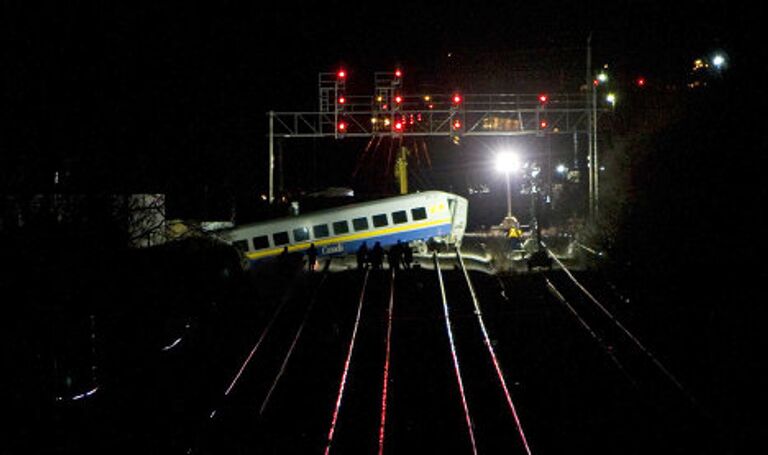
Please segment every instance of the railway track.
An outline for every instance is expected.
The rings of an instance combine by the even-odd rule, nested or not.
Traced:
[[[458,251],[453,261],[434,259],[432,270],[360,270],[335,274],[311,273],[304,288],[291,287],[253,336],[253,345],[242,349],[240,364],[231,367],[227,385],[190,453],[233,452],[256,448],[266,452],[325,453],[377,453],[445,452],[474,454],[559,452],[569,447],[575,451],[640,453],[667,448],[705,448],[709,441],[694,438],[706,422],[680,392],[681,384],[664,364],[604,306],[594,305],[602,295],[592,294],[576,278],[560,271],[504,278],[468,272]]]
[[[697,381],[660,340],[670,340],[648,329],[666,320],[635,319],[642,310],[642,294],[628,294],[597,272],[571,272],[561,264],[555,270],[529,274],[489,274],[469,269],[458,252],[445,252],[413,269],[298,273],[300,264],[294,264],[293,273],[277,273],[251,281],[229,301],[206,302],[206,311],[178,343],[164,344],[120,336],[144,322],[137,316],[120,332],[102,329],[127,355],[109,357],[121,367],[104,368],[99,391],[86,399],[55,402],[59,441],[80,449],[110,451],[121,445],[173,453],[238,453],[247,451],[291,453],[378,454],[433,452],[477,454],[582,453],[729,453],[726,432],[695,398]],[[85,428],[91,429],[88,439],[77,436]]]

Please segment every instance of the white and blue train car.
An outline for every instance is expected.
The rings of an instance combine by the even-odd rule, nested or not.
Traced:
[[[365,241],[370,249],[377,241],[385,248],[399,241],[405,243],[433,241],[449,244],[460,244],[466,227],[468,203],[465,198],[447,192],[435,191],[424,192],[353,204],[291,217],[277,219],[239,226],[219,233],[220,238],[243,252],[249,261],[254,262],[278,255],[287,247],[289,252],[305,251],[313,242],[320,256],[353,254]]]

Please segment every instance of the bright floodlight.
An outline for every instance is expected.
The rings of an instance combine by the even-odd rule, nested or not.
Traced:
[[[616,104],[616,95],[612,93],[609,93],[606,97],[606,101],[612,105],[612,106]]]
[[[496,167],[498,171],[506,173],[511,173],[515,172],[520,169],[521,165],[519,158],[516,153],[510,151],[501,152],[496,155]]]
[[[567,170],[567,167],[563,164],[558,164],[556,168],[556,172],[560,174],[564,174]]]
[[[597,75],[597,80],[602,83],[603,83],[607,82],[608,78],[608,75],[604,72],[602,72]]]
[[[712,60],[712,64],[717,68],[719,69],[723,67],[725,63],[725,57],[719,54],[714,56]]]

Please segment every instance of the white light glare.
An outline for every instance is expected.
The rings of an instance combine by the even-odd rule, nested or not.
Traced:
[[[725,57],[722,55],[718,54],[713,57],[712,62],[712,63],[715,67],[719,69],[723,67],[725,63]]]
[[[607,82],[608,78],[608,75],[604,72],[600,72],[597,76],[597,80],[602,83],[603,83]]]
[[[568,169],[567,168],[564,164],[558,164],[558,165],[556,168],[556,172],[560,174],[562,174],[566,173]]]
[[[616,103],[616,95],[612,93],[609,93],[606,97],[606,101],[612,105],[615,105]]]
[[[509,151],[501,152],[496,154],[495,161],[497,170],[501,172],[508,173],[516,172],[520,169],[521,165],[519,158],[516,153]]]

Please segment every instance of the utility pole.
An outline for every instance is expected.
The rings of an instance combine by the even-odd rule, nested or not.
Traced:
[[[270,110],[269,115],[269,189],[268,200],[271,205],[274,201],[274,124],[275,112]]]
[[[594,219],[594,173],[593,175],[594,164],[592,156],[594,139],[593,134],[593,125],[594,97],[595,89],[592,71],[592,59],[591,44],[592,34],[591,31],[587,38],[586,71],[585,81],[586,85],[585,96],[585,111],[587,112],[588,150],[587,158],[588,174],[588,215],[590,220]]]

